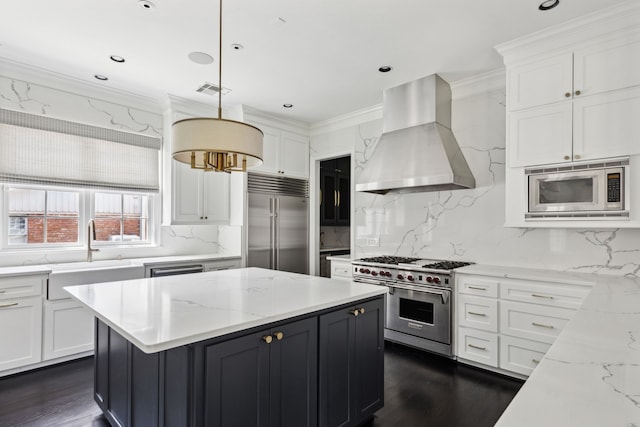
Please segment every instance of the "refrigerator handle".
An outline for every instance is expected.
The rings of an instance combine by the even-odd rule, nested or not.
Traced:
[[[275,200],[272,196],[269,200],[269,224],[270,230],[269,228],[270,250],[270,269],[276,269],[275,250],[275,221],[274,223],[275,215]]]
[[[273,220],[274,228],[273,236],[274,242],[273,249],[274,253],[275,261],[274,265],[276,270],[280,270],[279,261],[280,254],[279,251],[279,222],[280,202],[280,198],[274,198],[274,213]]]

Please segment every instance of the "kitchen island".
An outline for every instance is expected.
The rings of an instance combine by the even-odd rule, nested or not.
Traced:
[[[96,315],[95,399],[112,425],[133,426],[264,426],[307,426],[358,425],[370,418],[383,404],[383,324],[385,287],[376,286],[255,268],[248,268],[177,276],[152,278],[66,287],[66,291]]]

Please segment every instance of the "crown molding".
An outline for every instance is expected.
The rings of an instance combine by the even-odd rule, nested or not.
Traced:
[[[21,81],[68,93],[94,98],[157,114],[162,114],[162,100],[130,92],[103,86],[99,84],[40,68],[13,61],[0,57],[0,75],[9,79]]]
[[[452,94],[452,100],[460,99],[492,91],[504,90],[506,86],[506,72],[504,67],[501,68],[482,73],[450,83]]]
[[[323,134],[358,125],[364,123],[376,120],[381,120],[383,116],[382,109],[382,105],[378,104],[373,106],[358,110],[313,124],[310,126],[310,135],[313,136]]]

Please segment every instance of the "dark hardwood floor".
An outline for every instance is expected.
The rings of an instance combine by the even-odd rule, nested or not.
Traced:
[[[406,427],[490,427],[494,424],[521,386],[522,382],[459,364],[443,358],[395,344],[386,343],[385,358],[385,407],[378,412],[368,426],[373,427],[401,426]],[[92,397],[93,367],[92,357],[0,379],[0,427],[18,426],[77,427],[91,426],[98,427],[109,426]]]

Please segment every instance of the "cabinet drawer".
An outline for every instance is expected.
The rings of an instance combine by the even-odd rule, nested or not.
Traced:
[[[484,330],[490,332],[498,332],[498,301],[494,299],[464,295],[459,295],[458,302],[458,319],[459,325]]]
[[[490,297],[496,298],[498,295],[498,283],[497,279],[490,279],[486,277],[460,274],[456,276],[456,283],[457,289],[460,294],[466,294]]]
[[[578,309],[592,288],[587,286],[574,285],[555,283],[545,283],[515,280],[500,280],[500,299],[509,300],[573,309]]]
[[[546,353],[550,347],[550,344],[516,338],[504,335],[500,337],[500,368],[525,375],[530,375]]]
[[[498,336],[492,333],[464,328],[459,328],[457,341],[458,345],[458,357],[470,360],[494,367],[498,367]]]
[[[18,276],[4,277],[0,278],[0,300],[42,295],[47,276],[45,275],[30,275],[26,276]]]
[[[530,339],[551,344],[555,339],[566,324],[575,314],[575,310],[563,308],[552,307],[507,301],[501,301],[500,308],[500,332],[506,334],[521,338]]]

